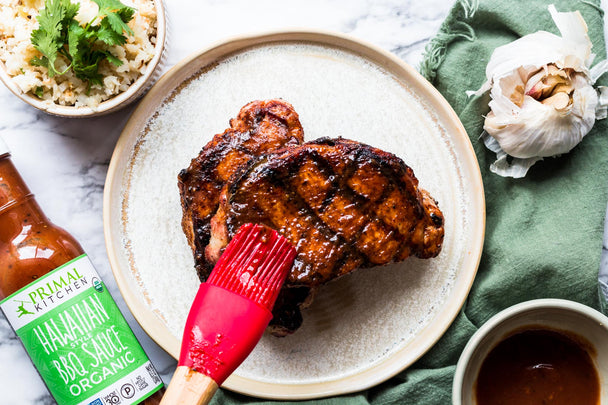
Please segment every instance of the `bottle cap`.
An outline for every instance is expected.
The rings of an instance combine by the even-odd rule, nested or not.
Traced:
[[[10,153],[10,148],[9,150],[8,146],[0,136],[0,156],[6,154]]]

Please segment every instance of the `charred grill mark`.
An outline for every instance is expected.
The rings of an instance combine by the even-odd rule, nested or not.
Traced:
[[[402,244],[405,237],[390,225],[385,223],[378,213],[378,207],[383,204],[387,196],[394,188],[396,177],[394,172],[378,162],[377,155],[371,154],[366,148],[362,148],[357,151],[355,158],[351,162],[346,176],[340,178],[340,189],[345,191],[346,196],[357,206],[361,207],[361,211],[365,213],[367,220],[354,236],[351,241],[365,260],[361,265],[366,266],[391,262],[397,245]],[[375,200],[356,192],[349,184],[354,174],[363,164],[369,164],[380,172],[380,176],[388,180]],[[392,245],[387,254],[380,254],[381,247],[387,244]]]
[[[284,118],[279,116],[271,111],[269,111],[267,115],[268,116],[270,120],[272,120],[276,121],[276,126],[281,127],[288,128],[290,127],[288,121]],[[260,123],[263,117],[259,116],[258,117],[257,121],[256,119],[256,125]]]
[[[335,144],[336,139],[342,139],[340,138],[321,137],[314,140],[307,142],[308,145],[325,145],[333,147],[336,143]]]
[[[293,206],[297,214],[295,223],[287,228],[280,226],[286,236],[295,244],[298,251],[297,261],[303,262],[301,266],[296,266],[289,280],[296,285],[317,285],[326,282],[334,276],[335,266],[336,261],[346,254],[345,241],[343,237],[332,232],[297,192],[295,189],[285,187],[285,182],[289,180],[288,172],[284,172],[280,182],[278,179],[273,182],[275,185],[280,184],[281,192],[285,197],[285,203]],[[323,257],[322,260],[313,259],[310,255]],[[277,220],[273,220],[274,225],[280,225]]]
[[[284,180],[290,183],[291,200],[298,206],[298,212],[302,213],[315,219],[315,225],[322,235],[331,242],[338,254],[334,261],[335,265],[329,267],[329,274],[323,274],[323,277],[315,276],[319,269],[311,268],[308,272],[313,282],[326,282],[340,275],[343,265],[348,262],[351,257],[358,256],[358,252],[354,252],[346,247],[350,241],[342,232],[336,232],[327,221],[323,219],[323,214],[340,188],[337,182],[337,177],[330,165],[317,151],[313,150],[306,154],[299,154],[291,164],[294,170],[289,170],[284,174],[289,177]],[[330,185],[323,187],[326,195],[317,201],[310,201],[316,199],[318,194],[307,188],[306,179],[298,184],[298,180],[303,168],[309,168],[308,164],[312,164],[317,170],[318,177],[322,177],[322,183]],[[313,173],[309,181],[313,181],[315,177]]]
[[[238,171],[233,174],[231,181],[227,185],[228,189],[229,201],[231,204],[241,182],[243,182],[247,176],[253,169],[261,164],[267,160],[267,156],[261,155],[262,156],[255,157],[251,159],[241,167]]]
[[[348,178],[354,170],[354,165],[346,165],[343,173],[336,173],[327,160],[315,151],[310,155],[310,159],[320,168],[319,176],[325,176],[326,181],[331,184],[330,190],[322,202],[318,207],[310,207],[328,229],[328,232],[337,234],[347,242],[352,243],[358,233],[363,226],[366,217],[363,210],[359,208],[366,203],[353,194],[348,187],[345,187],[345,178]]]
[[[375,206],[375,216],[390,228],[396,239],[400,241],[400,247],[394,254],[394,259],[403,260],[411,254],[417,254],[418,252],[412,252],[412,244],[416,236],[414,232],[416,228],[424,218],[424,210],[421,202],[422,198],[417,187],[418,182],[413,173],[412,169],[401,160],[384,152],[379,156],[375,156],[372,150],[366,148],[363,154],[372,155],[372,159],[377,162],[382,175],[389,179],[390,188],[385,189],[383,194],[376,204],[370,206],[370,211]]]
[[[325,208],[331,203],[330,199],[334,197],[339,190],[342,191],[344,190],[344,182],[340,180],[344,177],[348,178],[351,176],[355,169],[354,165],[347,165],[345,168],[345,172],[338,175],[333,169],[329,163],[319,155],[319,164],[323,166],[326,173],[332,173],[329,175],[334,186],[332,189],[333,192],[331,196],[329,196],[324,203]],[[348,190],[348,188],[345,189]]]

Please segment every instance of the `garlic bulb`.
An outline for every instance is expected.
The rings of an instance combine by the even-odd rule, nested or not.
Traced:
[[[608,70],[608,63],[604,61],[589,69],[595,55],[591,53],[592,44],[587,34],[587,26],[579,11],[560,13],[550,4],[549,11],[560,32],[562,37],[543,31],[538,31],[495,49],[486,68],[487,81],[478,91],[466,93],[479,95],[490,89],[491,100],[489,104],[491,111],[486,117],[482,136],[486,146],[497,154],[497,159],[489,169],[502,176],[523,177],[531,166],[542,158],[566,153],[576,146],[590,130],[596,120],[606,116],[608,92],[601,88],[597,90],[592,86],[598,77]],[[598,97],[598,90],[603,93]]]

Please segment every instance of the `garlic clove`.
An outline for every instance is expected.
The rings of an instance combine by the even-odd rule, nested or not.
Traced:
[[[551,96],[560,92],[566,93],[570,95],[574,91],[574,87],[571,81],[567,83],[564,83],[556,85],[553,89],[553,91],[548,95]]]
[[[565,112],[570,105],[571,105],[572,101],[570,97],[567,93],[559,92],[547,98],[546,98],[541,101],[542,104],[551,106],[557,110],[561,112]]]
[[[563,91],[568,93],[572,91],[573,87],[571,81],[570,74],[577,74],[571,70],[573,69],[559,69],[555,65],[551,64],[540,70],[529,79],[526,85],[526,89],[525,94],[530,96],[538,100],[541,100],[554,94]]]

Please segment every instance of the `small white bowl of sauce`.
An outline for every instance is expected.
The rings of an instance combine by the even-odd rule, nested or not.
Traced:
[[[453,385],[453,405],[549,404],[556,405],[597,405],[608,403],[608,317],[589,307],[572,301],[557,299],[539,299],[518,304],[502,311],[486,322],[471,338],[462,353],[457,365]]]

